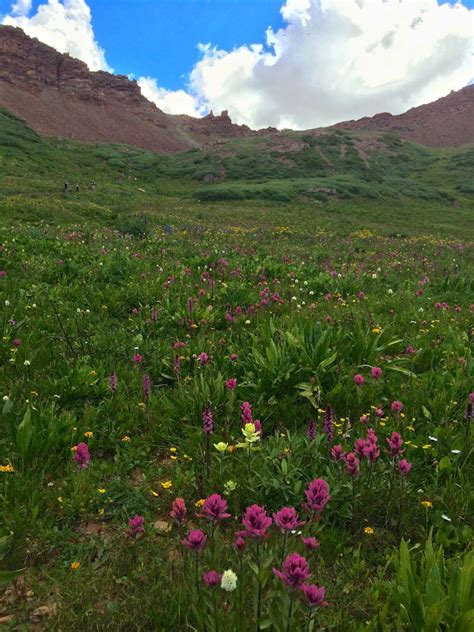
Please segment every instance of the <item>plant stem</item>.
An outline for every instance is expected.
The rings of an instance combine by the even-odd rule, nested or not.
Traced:
[[[287,632],[290,632],[291,628],[291,623],[293,607],[293,598],[291,594],[290,597],[290,604],[288,613],[287,628]]]

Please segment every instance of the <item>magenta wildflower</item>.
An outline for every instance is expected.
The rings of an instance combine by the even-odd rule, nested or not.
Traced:
[[[385,414],[384,410],[383,410],[380,406],[375,409],[375,415],[379,418],[383,417]]]
[[[394,458],[401,455],[403,452],[402,446],[404,442],[401,436],[398,432],[392,432],[391,436],[386,440],[389,444],[390,449],[392,457]]]
[[[293,507],[284,507],[277,512],[273,514],[273,520],[275,525],[283,532],[290,530],[293,530],[303,525],[304,525],[304,521],[300,521],[296,509]]]
[[[208,497],[204,502],[202,508],[203,514],[198,514],[198,517],[204,517],[211,521],[216,521],[231,517],[227,511],[228,505],[226,500],[222,498],[219,494],[215,493]]]
[[[364,377],[360,374],[355,374],[353,379],[355,384],[358,386],[362,386],[363,385],[365,381]]]
[[[341,461],[344,457],[344,451],[341,445],[337,444],[332,448],[331,453],[333,459],[337,462]]]
[[[136,364],[140,364],[141,363],[143,358],[142,358],[141,354],[137,353],[133,356],[134,361]]]
[[[402,402],[398,400],[394,400],[391,405],[391,408],[392,412],[398,413],[402,411],[404,407],[403,403]]]
[[[236,388],[237,384],[237,379],[235,378],[229,378],[226,382],[226,386],[228,390],[232,391]]]
[[[135,537],[140,534],[144,532],[144,520],[143,516],[137,514],[128,520],[128,524],[130,528],[129,535],[131,537]]]
[[[245,537],[251,537],[256,539],[263,538],[267,535],[267,532],[272,523],[272,519],[267,514],[265,508],[255,504],[248,507],[242,520],[244,530],[237,533],[238,536]]]
[[[148,374],[145,374],[143,378],[143,391],[144,399],[145,401],[149,399],[151,394],[151,380]]]
[[[205,545],[207,540],[207,536],[199,529],[193,529],[195,530],[190,530],[186,538],[180,541],[182,544],[191,550],[198,552],[202,550]]]
[[[245,401],[241,405],[241,418],[243,426],[244,426],[248,423],[253,423],[252,412],[252,408],[250,403]]]
[[[232,362],[233,362],[237,361],[238,357],[239,356],[235,353],[231,353],[229,357]]]
[[[410,472],[412,468],[412,464],[407,461],[407,460],[403,459],[399,461],[398,465],[399,471],[401,475],[406,475]]]
[[[222,575],[217,572],[213,570],[203,573],[203,580],[207,587],[214,587],[219,586],[222,578]]]
[[[184,499],[179,497],[178,497],[173,501],[170,516],[177,521],[179,525],[183,525],[187,511]]]
[[[378,379],[380,378],[382,374],[382,370],[380,367],[374,366],[371,370],[371,375],[374,379]]]
[[[348,474],[354,478],[358,476],[360,471],[360,462],[354,453],[351,452],[345,455],[344,459],[346,466]]]
[[[117,389],[117,377],[115,373],[116,372],[112,372],[109,377],[109,386],[110,390],[114,393]]]
[[[87,444],[82,442],[77,445],[74,455],[73,459],[80,469],[87,469],[90,463],[91,458]]]
[[[240,552],[242,552],[245,548],[246,544],[244,539],[240,536],[238,536],[235,541],[235,548]]]
[[[364,456],[365,440],[360,438],[356,440],[354,444],[354,451],[360,459]]]
[[[307,559],[297,553],[293,553],[288,555],[284,561],[282,566],[282,570],[279,570],[273,567],[273,573],[288,586],[293,589],[299,588],[311,575]]]
[[[309,422],[307,429],[307,436],[309,441],[314,441],[316,437],[316,421],[312,418]]]
[[[319,547],[320,546],[320,542],[314,537],[302,537],[301,539],[303,543],[308,550],[313,550]]]
[[[325,412],[324,416],[323,431],[326,433],[328,442],[332,443],[334,436],[334,415],[331,407],[329,405]]]
[[[410,356],[415,354],[415,350],[413,346],[409,345],[406,348],[405,353]]]
[[[380,455],[380,450],[377,443],[369,440],[367,440],[364,447],[363,454],[370,462],[375,462]]]
[[[201,352],[198,357],[198,361],[201,366],[203,366],[207,364],[209,360],[209,357],[207,353],[203,352]]]
[[[210,408],[206,408],[203,413],[202,417],[203,427],[203,432],[206,434],[212,434],[213,432],[214,426],[214,422],[212,412]]]
[[[305,597],[307,605],[310,607],[328,606],[327,602],[324,600],[326,592],[325,587],[319,587],[315,585],[309,584],[304,584],[301,586],[301,590]]]
[[[326,505],[329,501],[331,497],[329,493],[329,487],[326,481],[322,479],[316,479],[311,481],[305,491],[305,495],[307,500],[303,507],[309,512],[322,513]]]

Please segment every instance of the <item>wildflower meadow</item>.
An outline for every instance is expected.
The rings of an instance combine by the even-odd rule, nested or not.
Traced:
[[[306,232],[280,226],[185,223],[152,226],[143,236],[96,225],[5,225],[0,249],[2,433],[0,442],[1,572],[0,619],[7,629],[216,631],[359,631],[468,632],[474,630],[474,556],[472,552],[472,461],[474,290],[471,246],[460,238],[379,234],[364,230],[337,233],[327,229]]]

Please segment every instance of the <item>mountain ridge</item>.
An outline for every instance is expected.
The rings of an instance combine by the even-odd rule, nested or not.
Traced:
[[[23,119],[39,134],[72,139],[92,143],[119,143],[165,154],[171,154],[195,148],[212,148],[233,139],[269,136],[278,136],[284,139],[286,131],[280,132],[273,127],[254,131],[247,126],[234,124],[226,111],[218,115],[211,113],[202,118],[166,114],[142,95],[137,82],[123,75],[116,75],[102,71],[90,71],[85,63],[28,36],[19,28],[0,25],[0,105]],[[468,86],[432,103],[416,107],[401,115],[383,113],[353,121],[345,121],[329,127],[302,131],[297,133],[316,135],[336,129],[391,132],[407,140],[435,147],[455,146],[474,143],[474,86]]]

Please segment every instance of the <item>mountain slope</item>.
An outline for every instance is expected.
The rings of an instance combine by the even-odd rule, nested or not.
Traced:
[[[103,72],[90,72],[84,63],[29,37],[21,29],[0,25],[0,105],[27,121],[32,128],[41,134],[90,142],[108,142],[125,144],[165,154],[177,153],[197,146],[211,150],[231,139],[268,137],[286,139],[287,132],[279,132],[272,128],[255,131],[246,126],[233,124],[226,111],[217,116],[211,114],[201,119],[184,116],[172,116],[164,113],[142,95],[136,82],[125,77]],[[453,146],[474,143],[474,86],[469,86],[432,103],[411,109],[404,114],[395,116],[385,113],[369,118],[339,123],[334,128],[390,132],[408,140],[435,147]],[[311,130],[309,134],[319,134],[321,130]]]
[[[84,63],[67,55],[63,55],[35,39],[29,37],[20,29],[4,26],[0,30],[0,105],[26,120],[38,133],[91,142],[117,142],[136,146],[163,153],[172,153],[190,148],[195,144],[176,120],[168,116],[143,97],[136,82],[104,72],[90,72]]]
[[[334,128],[358,130],[373,130],[390,132],[410,141],[429,146],[436,147],[457,146],[474,143],[474,85],[469,85],[461,90],[454,92],[431,103],[415,107],[400,115],[392,115],[388,113],[381,113],[371,117],[367,117],[354,121],[347,121],[336,124]]]

